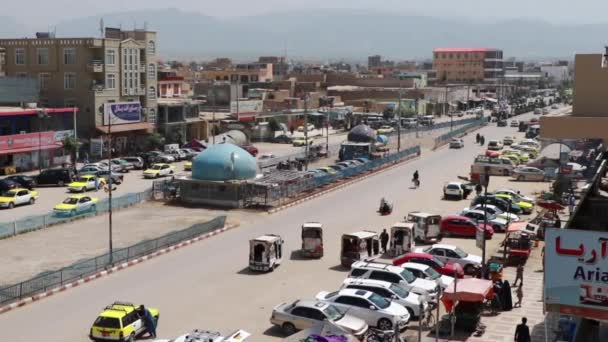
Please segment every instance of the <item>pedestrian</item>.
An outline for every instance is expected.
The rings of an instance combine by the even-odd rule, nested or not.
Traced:
[[[94,178],[95,186],[95,191],[96,193],[99,189],[99,177],[95,176]]]
[[[573,193],[571,193],[568,198],[568,202],[569,214],[571,216],[573,214],[575,206],[575,198]]]
[[[523,284],[523,274],[524,270],[523,263],[520,262],[517,267],[516,272],[516,276],[513,286],[517,286],[517,282],[520,281],[520,284],[524,285]]]
[[[140,317],[142,318],[146,331],[152,338],[156,338],[156,322],[149,309],[145,308],[144,305],[140,305],[139,310]]]
[[[382,233],[380,234],[380,238],[383,252],[386,253],[388,252],[387,249],[388,242],[389,238],[389,236],[386,230],[387,229],[383,229]]]
[[[480,135],[478,132],[476,135],[476,143],[479,143],[480,139]]]
[[[515,333],[514,340],[516,342],[531,342],[531,340],[529,328],[526,324],[527,322],[527,318],[523,316],[522,320],[522,324],[517,325]]]
[[[560,215],[556,215],[555,223],[554,224],[555,228],[561,228],[561,220],[559,216]]]
[[[480,196],[483,189],[481,184],[479,182],[475,187],[475,189],[477,196]]]
[[[517,302],[515,303],[514,307],[519,306],[517,307],[521,307],[521,303],[523,298],[523,285],[521,284],[517,287],[516,294],[517,298]]]

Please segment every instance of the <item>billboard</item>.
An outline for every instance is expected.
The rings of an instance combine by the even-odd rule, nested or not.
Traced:
[[[546,230],[545,241],[545,292],[545,304],[547,311],[602,320],[608,320],[608,235],[604,232],[552,228]]]
[[[47,132],[21,134],[0,136],[0,152],[11,150],[35,150],[39,148],[45,148],[54,147],[60,145],[62,141],[57,141],[56,138],[55,132],[51,131],[45,131]]]
[[[251,120],[255,118],[256,114],[262,112],[263,108],[263,100],[242,100],[240,101],[231,101],[230,111],[239,121],[244,120]]]
[[[110,123],[110,119],[112,125],[121,124],[136,123],[141,122],[141,104],[137,102],[119,102],[117,103],[104,103],[104,108],[103,125],[108,126]]]

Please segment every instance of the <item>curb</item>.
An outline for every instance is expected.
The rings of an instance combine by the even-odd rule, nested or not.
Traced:
[[[488,125],[478,125],[480,126],[473,127],[465,132],[456,136],[460,137],[464,136],[464,135],[482,128],[486,127]],[[448,144],[449,142],[450,141],[446,141],[442,143],[433,147],[431,150],[434,151]]]
[[[384,167],[368,173],[362,176],[357,177],[340,184],[319,192],[275,208],[271,209],[266,212],[269,214],[273,214],[291,207],[313,199],[334,191],[338,190],[358,182],[375,175],[383,171],[391,169],[396,167],[400,164],[411,160],[420,157],[421,153],[406,157],[403,159],[398,161],[391,165]]]
[[[13,303],[0,307],[0,314],[2,314],[15,309],[67,290],[106,276],[126,268],[136,265],[145,261],[162,255],[178,249],[192,244],[199,241],[204,240],[239,226],[239,224],[234,224],[230,225],[226,225],[223,227],[210,232],[165,248],[144,256],[134,259],[111,268],[86,277],[35,295],[25,298]]]

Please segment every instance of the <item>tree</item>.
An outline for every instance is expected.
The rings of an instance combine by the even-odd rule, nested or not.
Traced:
[[[149,150],[153,150],[161,148],[165,143],[165,138],[161,135],[158,133],[153,133],[147,136],[146,135],[145,142],[146,148]]]
[[[270,118],[268,121],[268,125],[271,131],[272,130],[274,132],[282,130],[280,125],[276,119],[274,118]]]
[[[67,136],[62,142],[62,146],[65,152],[69,154],[69,155],[75,170],[77,161],[76,158],[76,151],[77,153],[79,147],[79,143],[77,139],[73,137]]]

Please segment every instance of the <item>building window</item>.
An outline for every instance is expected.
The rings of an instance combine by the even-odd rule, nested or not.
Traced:
[[[148,54],[155,54],[155,42],[152,40],[151,39],[148,43]]]
[[[48,65],[49,63],[49,52],[48,48],[38,48],[37,51],[37,64],[40,65]]]
[[[48,89],[50,77],[50,74],[48,73],[40,73],[39,76],[39,88],[40,90],[44,90]]]
[[[77,107],[77,104],[75,99],[65,99],[64,102],[64,107],[68,108],[72,108]]]
[[[64,89],[68,90],[73,89],[75,88],[76,80],[76,74],[74,73],[64,73]]]
[[[106,52],[106,59],[105,63],[108,65],[115,65],[116,63],[116,50],[114,49],[108,49]]]
[[[106,85],[105,83],[106,89],[115,89],[116,87],[116,75],[114,74],[107,74],[106,77]]]
[[[23,48],[16,48],[15,51],[15,64],[18,65],[25,65],[25,49]]]
[[[152,63],[148,65],[148,79],[155,79],[156,77],[156,69],[155,64]]]
[[[27,76],[28,76],[26,72],[19,72],[17,73],[16,74],[17,78],[27,78]]]
[[[156,88],[152,86],[148,88],[148,98],[152,99],[156,98]]]
[[[64,48],[63,53],[63,63],[66,65],[71,65],[76,64],[76,49],[74,48]]]

